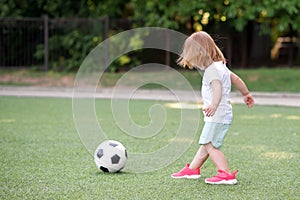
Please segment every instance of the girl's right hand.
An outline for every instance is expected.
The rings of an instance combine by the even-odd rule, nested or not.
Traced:
[[[202,110],[205,112],[205,116],[208,117],[212,117],[215,113],[217,109],[217,106],[213,105],[210,105]]]

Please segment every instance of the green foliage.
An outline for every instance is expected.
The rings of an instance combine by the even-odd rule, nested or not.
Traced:
[[[141,64],[139,57],[135,55],[136,53],[141,52],[140,48],[141,49],[144,43],[143,39],[142,39],[144,35],[137,30],[138,31],[135,31],[133,35],[128,35],[128,39],[127,37],[120,37],[112,35],[109,39],[109,55],[111,59],[115,59],[110,65],[108,69],[111,72],[122,71],[122,69],[129,69],[133,67],[137,66]],[[123,53],[126,52],[125,54],[120,55],[118,54]]]
[[[209,1],[211,0],[173,1],[169,0],[161,1],[156,0],[151,2],[146,0],[142,1],[132,0],[135,10],[135,17],[145,21],[147,26],[162,26],[172,28],[178,28],[181,24],[189,25],[189,23],[194,23],[199,25],[201,29],[210,24],[222,23],[231,26],[238,31],[242,31],[250,21],[256,21],[263,25],[262,33],[266,33],[270,34],[271,31],[277,31],[283,34],[287,32],[298,31],[300,28],[300,5],[299,1],[289,0],[282,1],[270,0],[253,0],[255,1],[247,0],[233,1],[227,0]]]
[[[62,1],[58,0],[51,1],[45,0],[26,0],[22,1],[10,0],[0,0],[0,5],[3,5],[3,9],[0,10],[0,17],[41,17],[48,14],[49,19],[63,18],[84,17],[96,17],[108,15],[108,16],[120,18],[121,17],[131,16],[133,13],[131,6],[127,1],[112,1],[106,0],[99,2],[91,0],[81,0],[77,1],[69,0]],[[78,69],[84,59],[95,46],[104,40],[103,33],[103,22],[98,21],[91,27],[86,27],[82,28],[85,22],[82,22],[80,28],[77,27],[73,28],[71,23],[65,25],[65,27],[59,27],[59,29],[63,29],[62,32],[51,32],[49,35],[49,69],[61,71],[70,71]],[[119,68],[130,64],[139,63],[137,58],[132,58],[128,56],[123,56],[118,60],[117,60],[111,68],[111,71],[115,71]],[[33,52],[35,58],[43,64],[44,58],[44,44],[39,44],[33,48],[37,51]],[[78,23],[75,19],[72,23],[76,24]],[[99,31],[99,26],[101,30]]]
[[[139,23],[143,23],[143,26],[156,26],[170,28],[185,32],[202,30],[208,28],[231,27],[237,31],[243,31],[250,22],[256,22],[261,24],[260,33],[271,35],[274,41],[280,36],[298,36],[300,28],[300,1],[292,0],[277,1],[273,0],[218,0],[214,1],[210,0],[151,0],[121,0],[117,1],[105,0],[100,1],[92,0],[81,0],[77,1],[69,0],[55,0],[51,1],[47,0],[0,0],[0,17],[41,17],[48,14],[49,18],[74,17],[91,17],[108,16],[111,18],[121,18],[134,19],[137,23],[133,26],[140,26]],[[59,69],[62,65],[66,65],[67,70],[72,69],[80,63],[83,55],[86,55],[88,49],[93,46],[93,35],[82,38],[84,36],[73,32],[69,32],[64,39],[58,35],[49,40],[60,42],[51,47],[56,61],[52,63],[52,66]],[[137,63],[138,58],[134,58],[129,56],[124,56],[117,65],[130,65],[130,63]],[[43,47],[40,45],[36,47],[35,57],[41,59]],[[64,49],[71,48],[66,55],[58,56],[58,49]],[[112,68],[119,68],[115,64]],[[74,63],[70,62],[72,57]]]
[[[73,17],[75,16],[80,17],[84,17],[88,15],[88,7],[84,5],[86,5],[86,0],[79,0],[75,1],[71,0],[63,0],[65,1],[57,0],[21,0],[23,1],[15,0],[0,0],[0,5],[4,7],[0,11],[0,17],[40,17],[44,15],[48,15],[50,17]]]
[[[52,18],[65,17],[97,17],[106,15],[112,17],[123,17],[130,16],[134,13],[129,2],[125,0],[112,1],[110,0],[103,0],[99,1],[93,0],[54,0],[15,0],[0,0],[1,9],[0,10],[0,17],[40,17],[44,15],[47,15]]]
[[[138,0],[132,0],[132,2],[134,6],[134,10],[135,14],[134,17],[139,20],[141,20],[145,22],[145,26],[154,26],[163,27],[174,28],[178,28],[178,23],[175,19],[178,6],[176,1],[168,0],[162,0],[164,1],[156,0],[151,1],[145,0],[140,1]]]
[[[67,0],[63,1],[57,0],[52,1],[42,0],[26,0],[22,1],[10,0],[0,0],[2,7],[0,14],[1,17],[14,16],[24,16],[39,17],[46,14],[50,17],[93,17],[107,15],[111,17],[132,17],[135,19],[144,21],[146,26],[156,26],[172,28],[176,29],[180,26],[191,22],[191,18],[195,17],[199,19],[198,23],[204,27],[209,23],[215,22],[220,23],[227,23],[238,31],[242,31],[249,21],[257,21],[263,25],[263,32],[268,33],[271,27],[282,33],[293,31],[298,31],[300,27],[300,17],[299,13],[300,7],[300,2],[293,0],[278,1],[274,0],[242,0],[238,1],[222,0],[215,1],[207,0],[183,0],[179,1],[167,0],[154,0],[150,1],[146,0],[133,0],[129,1],[123,0],[118,1],[104,0],[100,2],[93,0],[83,0],[77,1]],[[206,12],[210,13],[208,20],[201,21],[207,17],[202,14]]]
[[[133,12],[132,4],[129,2],[131,1],[123,0],[114,1],[110,0],[103,0],[99,1],[95,0],[87,0],[87,4],[89,8],[89,15],[95,17],[101,16],[105,15],[114,18],[124,18],[132,16],[134,11]]]
[[[49,38],[49,55],[51,55],[49,65],[50,69],[60,71],[73,71],[78,69],[84,59],[89,53],[102,39],[101,36],[99,39],[99,36],[87,35],[83,33],[78,30],[74,30],[64,35],[54,35]],[[37,45],[37,49],[34,55],[37,59],[44,60],[44,44]]]

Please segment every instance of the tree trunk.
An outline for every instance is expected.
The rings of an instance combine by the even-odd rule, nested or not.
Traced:
[[[251,57],[250,53],[251,53],[252,44],[253,36],[253,22],[248,22],[248,23],[245,28],[243,32],[242,33],[242,46],[241,51],[242,49],[241,58],[241,68],[245,68],[249,66],[249,58]]]

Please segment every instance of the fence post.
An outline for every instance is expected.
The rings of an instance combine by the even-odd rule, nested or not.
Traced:
[[[48,45],[49,33],[48,21],[48,17],[46,14],[44,17],[44,70],[47,71],[48,71],[49,53]]]
[[[104,38],[105,36],[104,40],[106,40],[106,44],[105,49],[106,47],[105,56],[105,67],[109,66],[108,65],[110,55],[109,51],[110,47],[109,40],[107,40],[109,36],[109,17],[107,16],[105,16],[105,25]]]
[[[166,52],[165,59],[165,63],[169,68],[170,66],[170,35],[168,31],[167,30],[165,35],[166,41],[166,49],[165,54]]]

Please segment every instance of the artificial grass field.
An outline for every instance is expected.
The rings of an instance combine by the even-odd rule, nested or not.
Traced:
[[[194,138],[194,142],[190,147],[177,161],[166,167],[157,171],[137,174],[124,172],[115,174],[106,174],[97,170],[92,157],[85,149],[80,140],[75,128],[72,116],[72,99],[44,98],[0,97],[0,146],[1,152],[0,163],[0,199],[142,199],[299,199],[300,193],[300,181],[299,177],[300,167],[300,108],[263,106],[256,106],[252,109],[248,109],[243,105],[234,105],[234,121],[224,142],[223,149],[232,170],[239,169],[237,176],[239,183],[233,186],[212,186],[204,183],[204,178],[214,176],[217,171],[209,159],[202,169],[202,178],[197,180],[173,179],[169,176],[180,169],[191,160],[198,147],[197,141],[200,133]],[[98,121],[105,125],[105,129],[113,134],[121,134],[114,123],[109,108],[110,100],[96,100],[96,107],[103,114]],[[131,113],[138,123],[147,124],[148,112],[143,111],[155,101],[133,101]],[[168,115],[167,131],[171,133],[178,120],[176,116],[180,110],[166,108]],[[152,138],[148,145],[163,145],[166,140],[163,136],[158,136],[158,139]],[[150,148],[145,145],[128,146],[128,151],[136,151]],[[127,137],[119,137],[123,144],[131,143]],[[163,105],[167,102],[155,102]],[[201,115],[201,119],[200,130],[203,124]]]

